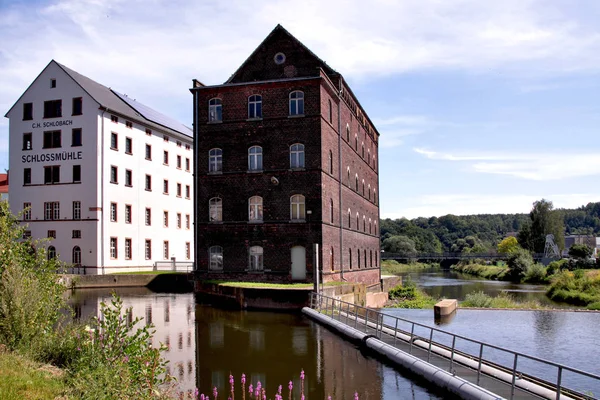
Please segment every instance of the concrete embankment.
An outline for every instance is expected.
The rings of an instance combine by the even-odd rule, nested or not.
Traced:
[[[324,315],[312,309],[306,307],[302,310],[304,314],[337,331],[342,335],[351,340],[357,342],[362,342],[366,346],[397,365],[406,369],[445,390],[464,399],[473,400],[498,400],[500,396],[459,377],[455,376],[450,373],[385,343],[374,337]]]
[[[156,292],[161,292],[165,291],[172,292],[187,292],[192,291],[192,285],[189,274],[181,273],[170,273],[168,274],[133,274],[129,275],[125,274],[113,275],[62,275],[61,278],[65,286],[72,289],[102,288],[121,287],[147,287]]]

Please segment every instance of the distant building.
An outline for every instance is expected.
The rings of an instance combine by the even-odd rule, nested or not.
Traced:
[[[185,126],[128,97],[98,83],[52,60],[5,115],[10,119],[9,162],[11,181],[11,210],[16,214],[24,210],[22,223],[28,226],[25,235],[35,238],[52,238],[47,247],[49,257],[57,257],[75,267],[74,272],[91,274],[148,269],[157,261],[193,261],[192,204],[192,131]]]
[[[568,252],[570,247],[576,244],[584,244],[588,246],[594,250],[593,256],[596,257],[600,248],[600,239],[594,236],[582,235],[569,235],[565,237],[565,246],[563,252],[563,256],[568,256]]]
[[[4,174],[0,174],[0,201],[4,201],[2,200],[8,201],[9,199],[9,182],[8,173]]]
[[[195,178],[196,261],[198,273],[207,277],[264,281],[311,281],[316,265],[312,245],[319,244],[318,259],[323,281],[342,280],[375,284],[380,281],[379,198],[378,159],[379,133],[340,73],[336,72],[279,24],[224,84],[207,86],[194,79],[192,91],[194,104]]]

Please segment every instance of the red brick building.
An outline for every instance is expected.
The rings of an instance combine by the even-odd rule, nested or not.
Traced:
[[[223,85],[207,86],[193,80],[195,156],[195,237],[197,273],[206,277],[266,281],[311,281],[315,264],[313,245],[318,244],[323,281],[344,280],[376,284],[380,279],[378,149],[379,134],[342,77],[282,27],[278,25],[229,79]]]

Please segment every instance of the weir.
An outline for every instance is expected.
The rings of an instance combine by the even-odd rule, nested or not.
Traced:
[[[465,399],[585,399],[595,399],[598,394],[597,390],[600,386],[600,376],[561,364],[535,357],[414,322],[312,292],[310,306],[303,309],[303,313],[336,331],[347,339],[359,343],[401,368],[409,371],[453,394]]]

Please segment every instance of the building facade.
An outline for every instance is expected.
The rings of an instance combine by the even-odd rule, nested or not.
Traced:
[[[7,113],[9,120],[9,168],[11,172],[11,209],[14,214],[21,213],[22,224],[27,224],[26,237],[51,239],[46,245],[49,257],[58,257],[73,268],[74,273],[97,274],[153,268],[156,262],[193,261],[192,144],[191,129],[52,60]]]
[[[9,199],[9,182],[8,173],[4,174],[0,174],[0,201],[8,201]]]
[[[195,156],[195,219],[196,267],[198,273],[214,277],[224,276],[236,279],[270,281],[311,281],[318,261],[323,281],[344,280],[376,284],[380,279],[379,248],[378,157],[378,133],[341,75],[333,70],[282,27],[278,25],[233,75],[223,85],[207,86],[193,80]]]

